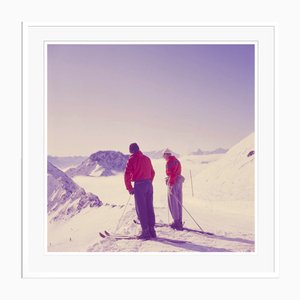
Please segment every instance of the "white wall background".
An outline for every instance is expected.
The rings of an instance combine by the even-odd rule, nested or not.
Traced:
[[[1,125],[1,173],[1,203],[0,228],[1,232],[0,247],[1,285],[0,294],[2,299],[64,299],[97,298],[152,299],[156,298],[165,299],[239,299],[272,298],[281,299],[288,294],[296,299],[300,294],[296,284],[299,278],[296,264],[299,260],[299,236],[298,232],[299,208],[298,182],[299,156],[299,89],[299,31],[297,1],[282,1],[280,5],[273,1],[235,1],[231,0],[205,1],[156,1],[112,1],[66,1],[60,0],[44,1],[22,0],[2,1],[0,13],[1,33],[0,61]],[[21,21],[58,23],[67,22],[87,22],[91,23],[139,25],[254,25],[273,24],[277,25],[277,64],[276,68],[277,108],[277,172],[278,178],[277,189],[280,200],[280,279],[274,279],[157,280],[119,280],[21,279],[21,238],[20,234],[21,222],[20,170],[21,120]]]

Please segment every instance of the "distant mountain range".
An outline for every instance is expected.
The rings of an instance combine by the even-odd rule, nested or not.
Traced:
[[[197,151],[190,153],[193,155],[204,155],[219,154],[223,154],[227,152],[228,150],[229,149],[218,148],[217,149],[210,151],[204,151],[200,149],[197,150]]]
[[[48,204],[47,206],[48,214],[52,220],[57,221],[57,220],[66,219],[70,218],[78,213],[82,210],[87,207],[98,207],[102,205],[102,203],[97,196],[91,193],[86,193],[85,190],[78,185],[62,171],[49,162],[47,166],[48,176],[47,180],[48,182]]]
[[[52,165],[65,172],[67,176],[71,177],[78,176],[111,176],[124,171],[129,157],[129,155],[126,155],[121,152],[117,151],[107,151],[99,151],[92,154],[88,157],[84,156],[67,156],[63,157],[55,156],[48,156],[48,160]],[[212,151],[204,151],[200,149],[190,154],[194,155],[199,155],[222,154],[226,153],[228,150],[221,148],[219,148]],[[146,155],[152,159],[159,159],[163,158],[164,149],[158,150],[143,152]],[[179,158],[181,156],[171,150],[171,151],[173,155]]]
[[[149,157],[153,159],[159,159],[163,158],[164,149],[162,150],[154,151],[144,152],[142,153]],[[176,153],[171,150],[172,154],[173,155],[179,158],[180,156],[180,155]]]
[[[124,171],[129,157],[129,155],[125,155],[118,151],[99,151],[94,153],[80,163],[77,167],[71,168],[66,171],[66,174],[71,177],[78,176],[111,176]]]
[[[86,156],[53,156],[49,155],[48,157],[48,161],[52,164],[58,168],[62,170],[70,167],[79,165],[79,164],[87,158]]]

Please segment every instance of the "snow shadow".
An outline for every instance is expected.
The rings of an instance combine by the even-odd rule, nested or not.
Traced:
[[[215,234],[211,236],[207,236],[207,238],[217,239],[233,242],[248,244],[254,245],[255,243],[255,241],[251,240],[249,240],[241,238],[233,238],[219,235],[215,235]]]
[[[167,238],[157,238],[156,240],[154,239],[150,241],[152,241],[164,244],[173,246],[174,247],[183,249],[191,251],[200,252],[231,252],[233,251],[223,248],[219,248],[204,246],[200,245],[187,241],[179,240],[175,240]]]

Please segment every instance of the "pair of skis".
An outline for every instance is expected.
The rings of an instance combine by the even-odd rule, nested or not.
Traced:
[[[116,240],[136,240],[140,239],[136,236],[132,236],[116,234],[112,234],[105,230],[104,232],[99,232],[99,236],[104,239],[109,238]],[[201,234],[213,236],[214,234],[212,233],[198,230],[185,227],[184,228],[183,226],[182,231],[193,232],[199,234]],[[173,243],[186,243],[186,241],[179,240],[175,240],[161,237],[157,237],[157,238],[151,240],[163,241]],[[170,228],[170,225],[162,223],[157,223],[156,222],[155,227],[165,227]],[[136,224],[140,225],[140,223],[136,220],[132,221]]]
[[[102,234],[102,232],[99,232],[99,236],[104,239],[107,238],[111,238],[116,240],[123,239],[136,239],[138,238],[134,236],[122,235],[116,234],[112,234],[105,230]]]
[[[104,239],[108,239],[107,238],[114,240],[134,240],[147,241],[143,239],[139,239],[138,236],[131,236],[125,235],[111,234],[107,231],[106,230],[102,233],[103,232],[99,232],[99,236]],[[149,239],[150,241],[154,241],[177,244],[184,244],[188,242],[181,240],[176,240],[163,237],[158,237]]]
[[[182,231],[185,231],[197,233],[207,235],[213,236],[214,234],[210,232],[203,231],[195,229],[187,228],[188,227],[184,227],[183,226]],[[171,228],[171,226],[167,224],[163,223],[157,223],[156,222],[155,227],[164,227]],[[140,222],[136,220],[134,220],[135,225],[136,224],[140,224]],[[175,228],[174,230],[176,230]]]

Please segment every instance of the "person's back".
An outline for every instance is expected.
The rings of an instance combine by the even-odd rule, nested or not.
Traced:
[[[138,238],[145,239],[156,238],[156,233],[154,228],[155,224],[155,217],[153,205],[153,189],[152,182],[154,178],[155,174],[154,170],[152,166],[151,160],[140,151],[138,146],[136,143],[132,143],[129,148],[131,155],[127,163],[126,170],[125,169],[124,179],[126,187],[130,194],[134,194],[135,200],[136,212],[141,224],[142,229],[142,233]],[[134,183],[134,187],[132,187],[132,180]]]
[[[175,156],[171,155],[168,158],[166,165],[166,173],[169,177],[169,185],[173,186],[176,182],[177,178],[181,175],[181,165],[179,161]]]
[[[166,182],[168,186],[168,204],[173,220],[171,227],[178,230],[182,230],[182,203],[183,199],[182,194],[182,184],[185,178],[181,174],[181,164],[179,160],[174,156],[172,154],[170,150],[166,149],[163,156],[166,161],[166,170],[167,180]]]
[[[155,174],[154,170],[152,166],[151,160],[140,151],[137,151],[137,152],[131,155],[128,161],[125,173],[125,182],[127,190],[132,190],[131,181],[149,180],[153,181],[154,176]]]

